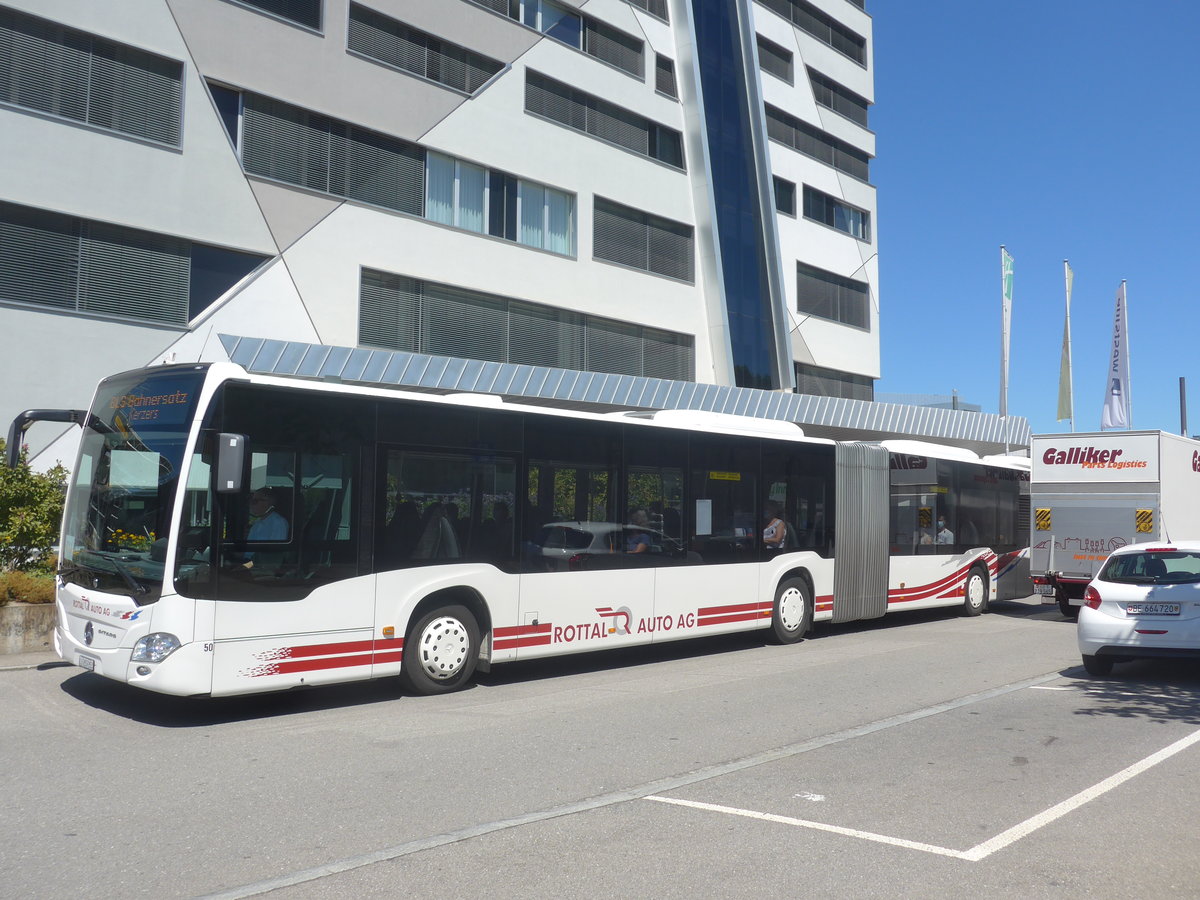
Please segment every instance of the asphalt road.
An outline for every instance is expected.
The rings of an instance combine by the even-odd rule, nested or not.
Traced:
[[[1031,598],[971,620],[946,613],[898,615],[876,623],[820,628],[802,644],[779,648],[742,636],[500,668],[460,694],[430,698],[403,697],[393,683],[352,685],[279,695],[204,701],[153,696],[65,665],[0,671],[0,743],[6,762],[0,784],[0,897],[523,897],[1180,897],[1200,893],[1200,855],[1195,852],[1200,745],[1200,667],[1175,661],[1119,665],[1112,679],[1090,680],[1079,666],[1072,624]]]

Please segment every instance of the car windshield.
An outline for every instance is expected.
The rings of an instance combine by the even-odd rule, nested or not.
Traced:
[[[1101,580],[1117,583],[1138,584],[1189,584],[1200,583],[1200,551],[1171,550],[1122,554],[1112,556],[1105,565],[1100,575]]]
[[[204,376],[203,367],[161,369],[115,376],[101,383],[84,432],[67,506],[60,556],[60,573],[63,579],[93,589],[127,594],[140,604],[153,602],[161,593],[165,541],[195,401]]]

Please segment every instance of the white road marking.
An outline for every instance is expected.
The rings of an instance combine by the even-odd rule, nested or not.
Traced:
[[[1060,686],[1038,685],[1034,685],[1030,689],[1053,691],[1073,691],[1078,689],[1071,686]]]
[[[1046,810],[965,851],[960,851],[920,842],[817,822],[756,811],[661,796],[646,796],[647,800],[823,831],[846,836],[974,862],[980,861],[1077,809],[1200,741],[1200,729]]]
[[[1039,814],[972,848],[965,857],[973,861],[980,860],[1020,839],[1119,786],[1127,781],[1200,741],[1200,729],[1113,775],[1090,788],[1086,789]]]
[[[693,801],[657,796],[650,796],[645,799],[659,802],[800,827],[808,828],[880,843],[887,844],[960,859],[966,858],[963,852],[919,842],[812,821],[766,813]]]
[[[989,700],[1061,678],[1060,673],[1054,672],[968,695],[927,707],[697,770],[547,809],[529,812],[506,819],[469,826],[446,833],[429,836],[354,856],[344,858],[258,882],[239,886],[204,896],[199,900],[240,900],[296,885],[501,831],[640,799],[788,758]]]

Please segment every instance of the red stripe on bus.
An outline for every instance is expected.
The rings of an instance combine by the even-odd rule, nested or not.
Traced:
[[[368,652],[378,649],[403,648],[403,638],[384,640],[373,640],[297,646],[284,648],[280,651],[269,651],[265,654],[255,654],[262,658],[277,658],[282,659],[321,656],[329,656]]]
[[[544,634],[532,634],[530,635],[493,639],[493,649],[511,649],[515,648],[548,645],[551,643],[551,637],[549,633]]]
[[[760,619],[762,615],[755,610],[754,612],[705,617],[700,618],[697,623],[698,626],[705,626],[750,621],[756,621]],[[766,610],[765,613],[769,614],[771,610]]]
[[[498,628],[492,633],[497,637],[519,637],[523,635],[546,635],[550,634],[551,624],[547,622],[543,624],[533,625],[506,625],[502,628]]]
[[[717,607],[703,608],[698,609],[697,614],[700,617],[750,611],[751,612],[757,611],[764,606],[770,608],[771,604],[755,603],[729,605]]]
[[[901,588],[889,589],[888,602],[908,602],[935,596],[955,596],[955,591],[961,592],[963,586],[961,581],[977,560],[962,567],[949,575],[931,583]],[[947,588],[951,588],[950,593],[938,593],[945,592]]]
[[[352,656],[329,657],[314,659],[283,660],[272,664],[269,668],[274,670],[260,673],[270,675],[348,667],[358,667],[372,664],[373,655],[368,653]]]

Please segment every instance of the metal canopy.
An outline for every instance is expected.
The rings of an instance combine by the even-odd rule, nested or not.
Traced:
[[[526,403],[591,411],[689,409],[796,422],[808,435],[842,440],[923,439],[964,447],[984,455],[1026,448],[1031,437],[1027,419],[966,411],[825,397],[652,378],[483,361],[368,348],[353,348],[220,334],[220,341],[229,359],[252,373],[401,388],[442,394],[464,392],[492,394]]]

